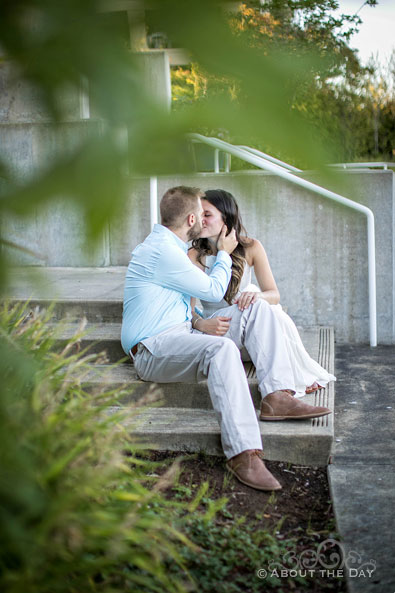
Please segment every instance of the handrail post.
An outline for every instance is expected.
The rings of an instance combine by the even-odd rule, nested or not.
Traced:
[[[219,173],[220,172],[219,165],[219,149],[215,149],[214,152],[214,171],[215,173]]]
[[[150,180],[150,225],[152,230],[154,225],[158,222],[158,213],[157,202],[158,198],[157,181],[157,177],[151,175]]]
[[[374,217],[372,212],[368,212],[367,217],[368,243],[368,266],[369,288],[369,316],[370,338],[370,347],[377,347],[377,329],[376,296],[376,268],[375,245],[375,234]]]

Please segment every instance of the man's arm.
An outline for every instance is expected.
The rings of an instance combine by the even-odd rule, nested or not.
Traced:
[[[193,264],[190,260],[185,252],[175,246],[167,249],[162,253],[158,262],[157,273],[154,280],[163,287],[175,290],[179,292],[211,302],[218,302],[223,298],[230,280],[231,274],[231,265],[232,261],[229,254],[224,251],[218,251],[217,260],[214,265],[211,274],[208,275]]]

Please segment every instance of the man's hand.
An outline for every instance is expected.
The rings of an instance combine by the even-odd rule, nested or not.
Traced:
[[[219,316],[214,318],[206,319],[199,319],[195,324],[195,328],[200,331],[206,334],[218,336],[224,336],[227,332],[229,330],[231,317],[225,317]]]
[[[251,304],[256,302],[257,300],[257,293],[255,292],[243,292],[239,297],[239,298],[234,300],[233,302],[238,305],[239,310],[243,311],[244,310],[248,308]]]
[[[238,243],[236,236],[235,228],[226,236],[227,228],[225,223],[222,228],[221,232],[217,241],[217,247],[218,251],[223,250],[230,254],[234,251]]]

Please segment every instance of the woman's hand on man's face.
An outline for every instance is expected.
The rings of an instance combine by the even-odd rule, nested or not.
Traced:
[[[248,308],[251,304],[256,302],[257,300],[257,293],[255,292],[250,292],[246,291],[248,292],[244,292],[236,299],[233,302],[238,305],[239,310],[243,311],[244,310]]]

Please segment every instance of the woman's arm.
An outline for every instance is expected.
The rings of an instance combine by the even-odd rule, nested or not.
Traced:
[[[190,260],[198,267],[204,271],[204,267],[202,265],[197,259],[197,250],[193,248],[190,248],[187,254]],[[192,326],[195,327],[195,322],[199,319],[201,319],[201,316],[196,312],[195,311],[196,301],[196,297],[191,297],[190,304],[191,302],[192,322]]]
[[[280,294],[275,281],[266,252],[264,248],[259,240],[253,239],[251,244],[246,249],[246,258],[247,262],[254,270],[261,292],[243,292],[236,302],[241,310],[247,307],[258,298],[264,299],[271,304],[278,304],[280,301]]]
[[[199,320],[199,331],[204,331],[201,329],[201,323],[202,317],[195,311],[196,303],[196,297],[191,297],[190,301],[191,305],[192,321],[192,328],[197,329],[197,323]],[[198,267],[204,271],[204,267],[202,265],[197,259],[197,250],[193,248],[190,248],[187,253],[190,260]]]
[[[192,327],[204,333],[211,335],[217,335],[222,336],[226,334],[230,326],[230,318],[224,317],[216,317],[212,319],[204,319],[195,311],[196,301],[196,297],[191,297]],[[192,248],[188,252],[188,256],[194,264],[204,270],[204,266],[197,260],[197,251]]]

